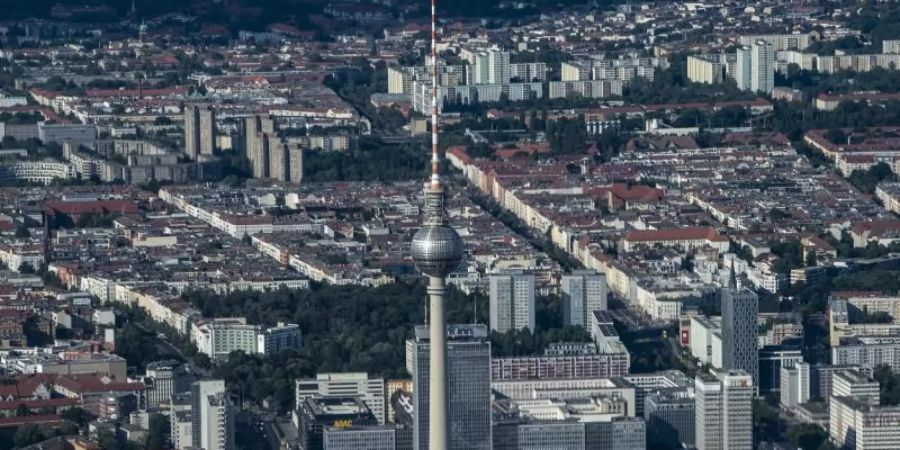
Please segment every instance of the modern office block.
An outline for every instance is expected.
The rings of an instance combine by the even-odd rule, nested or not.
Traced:
[[[780,370],[780,407],[787,409],[791,409],[802,403],[807,403],[810,399],[810,392],[811,372],[809,363],[800,362],[792,367],[782,367]]]
[[[341,426],[325,426],[323,433],[323,450],[412,450],[412,428],[400,425],[385,425],[373,426],[353,425],[349,427]]]
[[[592,271],[576,271],[571,274],[562,276],[561,285],[563,304],[563,319],[565,325],[580,325],[587,329],[591,322],[591,312],[601,310],[607,310],[607,289],[606,276]]]
[[[833,396],[830,401],[829,412],[829,436],[832,443],[842,450],[887,450],[896,448],[900,438],[900,407],[894,406],[880,406],[865,399],[851,396]]]
[[[491,446],[491,393],[490,370],[490,343],[487,339],[487,328],[483,325],[449,325],[447,342],[449,418],[449,450],[489,450]],[[425,326],[416,326],[416,340],[407,341],[407,367],[413,378],[414,430],[414,449],[419,450],[428,450],[429,416],[429,369],[430,349],[429,328]]]
[[[859,399],[866,399],[871,403],[878,404],[880,400],[880,386],[878,382],[870,378],[857,370],[850,369],[833,373],[833,389],[831,397],[853,397]]]
[[[752,406],[753,390],[752,377],[744,371],[713,370],[712,372],[699,374],[695,379],[695,445],[698,450],[750,450],[753,444],[752,433]]]
[[[767,393],[771,392],[776,393],[780,391],[781,371],[782,368],[791,368],[803,361],[801,348],[797,345],[770,345],[764,347],[758,351],[759,361],[758,391],[762,393]]]
[[[300,347],[302,343],[302,334],[299,325],[280,322],[274,327],[271,327],[264,330],[257,336],[257,346],[260,353],[268,355],[277,353],[286,349],[295,349]]]
[[[722,320],[721,328],[723,369],[730,370],[743,370],[752,377],[754,386],[758,385],[759,375],[758,332],[757,318],[758,314],[758,299],[755,293],[747,289],[722,288],[721,292]]]
[[[371,377],[365,373],[320,373],[313,379],[297,379],[296,384],[296,404],[300,405],[307,397],[339,397],[343,398],[354,397],[360,397],[381,425],[386,422],[385,416],[386,410],[385,382],[383,378]]]
[[[534,276],[530,274],[516,273],[512,274],[491,275],[489,283],[490,305],[490,329],[502,333],[513,330],[527,329],[534,330],[535,324],[535,309]]]
[[[306,397],[297,409],[299,438],[301,449],[306,450],[325,450],[325,427],[347,428],[354,426],[360,426],[377,425],[377,421],[363,402],[358,397]]]
[[[192,160],[196,160],[199,155],[213,155],[215,146],[215,113],[214,109],[208,106],[204,107],[193,105],[186,105],[184,111],[184,142],[185,154]]]
[[[669,388],[652,392],[645,397],[644,402],[643,417],[646,423],[649,448],[689,448],[694,445],[695,421],[695,401],[693,393],[687,389]]]

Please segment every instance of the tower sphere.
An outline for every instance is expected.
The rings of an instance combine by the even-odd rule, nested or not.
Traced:
[[[431,225],[425,224],[417,231],[412,240],[411,249],[412,256],[418,269],[427,275],[431,276],[444,277],[456,269],[461,263],[464,252],[464,244],[461,237],[452,227],[445,225]]]

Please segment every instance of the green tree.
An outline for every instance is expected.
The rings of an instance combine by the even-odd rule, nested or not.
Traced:
[[[791,443],[795,445],[800,449],[805,450],[819,450],[823,444],[827,441],[828,435],[822,428],[816,425],[803,423],[791,426],[786,432],[786,436]]]
[[[170,431],[170,421],[167,416],[160,414],[154,414],[150,417],[147,446],[147,450],[160,450],[168,448],[168,444]]]
[[[65,410],[60,413],[60,417],[63,419],[73,423],[79,427],[85,427],[91,419],[91,415],[87,411],[80,407],[73,407]]]

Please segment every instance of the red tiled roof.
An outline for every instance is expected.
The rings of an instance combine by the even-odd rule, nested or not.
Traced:
[[[631,231],[626,235],[625,240],[633,242],[644,242],[682,240],[696,240],[705,239],[714,242],[724,242],[730,240],[725,236],[719,235],[714,228],[689,227],[684,228],[653,230],[643,230]]]
[[[56,384],[62,387],[77,393],[96,392],[122,392],[139,391],[144,389],[143,383],[133,383],[111,380],[105,377],[94,375],[71,375],[69,376],[61,376],[56,380]]]
[[[22,406],[26,407],[33,410],[45,407],[52,407],[75,406],[79,405],[80,401],[75,398],[64,398],[57,398],[33,400],[24,400],[8,402],[0,402],[0,411],[9,410],[14,410]]]
[[[4,417],[0,418],[0,428],[15,427],[27,424],[42,425],[56,425],[64,422],[60,416],[56,415],[34,415],[30,416],[26,416]]]
[[[73,202],[59,201],[49,202],[45,203],[45,208],[54,212],[64,214],[108,213],[134,214],[138,212],[138,206],[133,200],[99,200],[97,201],[77,201]]]
[[[629,186],[627,184],[617,183],[610,188],[609,192],[615,197],[624,201],[640,201],[647,202],[660,200],[663,196],[663,191],[652,187],[643,185]]]

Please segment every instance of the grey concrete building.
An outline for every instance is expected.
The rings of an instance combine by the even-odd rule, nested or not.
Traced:
[[[491,446],[491,418],[490,343],[487,339],[488,331],[484,325],[449,325],[447,342],[449,418],[449,450],[489,450]],[[413,402],[414,408],[413,441],[415,450],[428,450],[429,372],[430,349],[429,340],[429,328],[425,326],[416,326],[416,339],[407,341],[407,368],[413,379]]]
[[[215,147],[215,112],[213,108],[208,106],[203,107],[195,105],[186,105],[184,113],[184,153],[192,160],[197,160],[200,155],[213,155]]]
[[[730,370],[743,370],[752,377],[754,387],[759,385],[758,328],[757,324],[758,308],[758,297],[754,292],[747,289],[722,288],[721,292],[722,320],[722,347],[723,369]]]
[[[534,275],[519,272],[491,276],[489,283],[490,309],[490,329],[502,333],[512,330],[528,329],[535,330],[535,310]]]
[[[563,319],[565,325],[580,325],[586,328],[590,327],[591,313],[594,311],[607,309],[607,289],[606,276],[592,271],[576,271],[571,274],[562,276],[561,285],[563,304]]]
[[[694,445],[695,421],[695,401],[693,393],[685,389],[669,388],[650,393],[644,398],[644,418],[647,428],[648,445],[652,448],[679,448],[683,446],[689,448]]]

